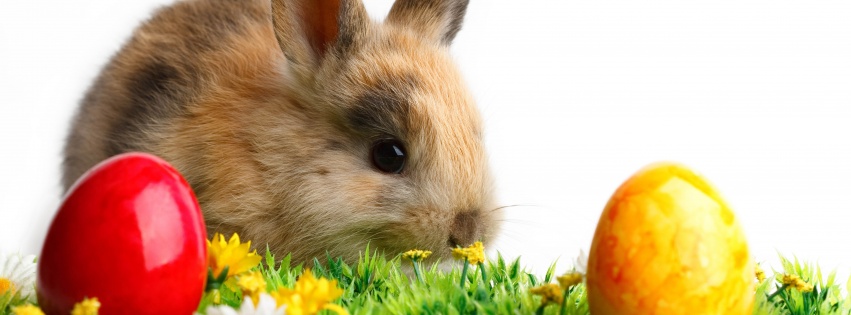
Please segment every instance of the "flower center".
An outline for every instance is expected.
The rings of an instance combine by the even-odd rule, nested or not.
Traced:
[[[8,279],[1,277],[0,278],[0,296],[4,295],[8,292],[12,293],[13,295],[15,291],[15,287],[13,283]]]

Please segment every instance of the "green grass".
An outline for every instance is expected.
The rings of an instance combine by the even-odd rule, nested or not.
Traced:
[[[851,295],[846,294],[851,291],[851,279],[846,280],[845,283],[837,283],[836,278],[836,273],[832,272],[825,278],[820,268],[813,264],[802,264],[797,258],[792,261],[780,256],[782,269],[774,270],[774,276],[757,285],[754,314],[851,314]],[[810,292],[803,293],[797,290],[783,287],[781,280],[783,274],[797,275],[805,281],[813,285],[814,289]]]
[[[541,308],[541,297],[529,293],[530,288],[555,281],[555,264],[541,277],[531,274],[523,268],[519,258],[508,262],[499,254],[495,259],[484,264],[486,278],[482,279],[481,267],[469,269],[465,287],[460,287],[461,267],[445,272],[433,264],[425,266],[421,273],[424,281],[419,281],[410,270],[411,262],[400,257],[389,257],[371,252],[367,249],[356,264],[350,265],[338,259],[327,257],[323,261],[315,260],[310,265],[315,276],[336,279],[345,293],[336,303],[348,309],[353,314],[590,314],[585,288],[582,284],[569,288],[563,306],[552,304]],[[775,275],[756,285],[754,314],[851,314],[851,298],[843,292],[833,273],[824,278],[820,269],[814,265],[787,260],[782,258],[782,269],[773,271]],[[267,289],[271,292],[280,287],[292,287],[298,277],[306,267],[301,265],[292,266],[289,255],[278,262],[271,254],[267,254],[260,267],[267,281]],[[781,283],[782,274],[794,274],[815,286],[812,292],[803,293],[791,288],[785,288]],[[223,303],[238,307],[242,300],[239,293],[229,291],[225,288],[222,292]],[[199,310],[205,309],[212,299],[208,296],[203,300]],[[851,279],[840,285],[851,290]]]
[[[18,294],[12,294],[10,291],[0,295],[0,315],[11,314],[11,310],[13,306],[21,305],[27,302]]]
[[[519,258],[509,261],[500,255],[478,267],[470,267],[464,287],[460,287],[461,267],[444,272],[434,264],[428,265],[420,264],[423,281],[419,281],[411,270],[411,261],[398,256],[387,257],[367,249],[353,266],[335,258],[315,259],[310,265],[315,276],[337,280],[344,293],[336,303],[346,308],[352,315],[363,314],[590,314],[585,287],[581,284],[570,288],[562,305],[551,304],[541,308],[541,297],[529,293],[530,288],[555,281],[557,274],[554,263],[540,278],[524,269]],[[839,283],[834,272],[825,276],[817,265],[781,258],[781,269],[765,271],[773,276],[756,285],[754,314],[838,314],[851,315],[851,297],[847,293],[851,288],[851,278]],[[256,268],[263,273],[267,283],[267,291],[272,292],[281,287],[292,287],[305,269],[304,264],[292,265],[289,255],[279,260],[267,253],[263,262]],[[794,274],[814,286],[812,292],[803,292],[783,286],[782,274]],[[237,307],[242,303],[242,294],[221,286],[221,303]],[[12,306],[21,303],[20,298],[7,295],[0,296],[0,315],[10,314]],[[205,294],[199,306],[199,312],[203,312],[213,299],[212,294]],[[480,268],[485,268],[484,279]]]
[[[555,279],[554,268],[550,268],[543,279],[525,271],[518,259],[507,261],[501,256],[484,264],[487,282],[482,280],[480,267],[471,267],[467,274],[468,279],[464,288],[460,286],[461,269],[457,268],[447,272],[440,270],[436,264],[428,265],[421,273],[423,281],[419,281],[411,270],[411,262],[398,256],[390,258],[367,249],[356,264],[350,265],[341,260],[328,257],[322,261],[316,259],[310,266],[315,276],[335,279],[345,292],[337,303],[348,309],[351,314],[532,314],[540,308],[540,297],[529,294],[527,289]],[[259,267],[266,279],[268,292],[274,291],[281,287],[293,287],[297,278],[306,268],[301,264],[293,266],[288,255],[279,262],[269,253]],[[580,285],[571,289],[568,295],[566,314],[589,314],[584,287]],[[224,285],[221,290],[222,303],[237,307],[242,301],[241,294],[228,290]],[[544,308],[544,314],[559,314],[559,306],[553,305]],[[204,310],[213,300],[208,294],[202,301],[198,311]]]

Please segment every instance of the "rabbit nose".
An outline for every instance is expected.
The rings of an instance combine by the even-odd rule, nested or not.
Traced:
[[[479,227],[479,211],[466,211],[457,214],[452,222],[449,233],[448,245],[453,248],[460,246],[461,247],[465,247],[471,245],[473,242],[478,241]]]

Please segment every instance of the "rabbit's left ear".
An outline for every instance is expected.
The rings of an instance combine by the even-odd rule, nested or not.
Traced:
[[[280,46],[287,58],[301,66],[308,67],[316,67],[331,51],[344,54],[358,42],[357,37],[367,31],[370,22],[367,13],[360,0],[271,0],[274,32]]]
[[[412,28],[420,34],[427,38],[443,45],[449,45],[455,37],[461,28],[468,4],[470,0],[397,0],[392,7],[386,21],[389,23]]]

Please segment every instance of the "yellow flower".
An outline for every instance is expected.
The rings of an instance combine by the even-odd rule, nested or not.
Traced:
[[[453,248],[453,256],[457,259],[465,259],[471,264],[479,264],[485,262],[484,248],[483,244],[477,241],[472,245],[468,247],[464,248]]]
[[[556,278],[560,285],[562,289],[567,289],[578,284],[582,282],[584,276],[580,273],[576,272],[570,272],[572,273],[567,273],[563,275]]]
[[[259,295],[266,292],[266,283],[262,273],[258,271],[255,271],[239,277],[237,284],[242,290],[244,294],[248,295],[256,306],[259,301]]]
[[[421,260],[428,258],[432,253],[431,251],[423,250],[419,250],[413,249],[415,250],[410,250],[402,254],[402,258],[404,258],[418,261]]]
[[[230,239],[226,243],[224,235],[217,233],[213,236],[213,241],[207,241],[208,249],[208,265],[211,269],[214,277],[218,277],[226,266],[228,266],[228,277],[243,273],[256,266],[260,263],[261,257],[254,251],[249,253],[251,242],[241,243],[238,234],[234,233]]]
[[[758,263],[755,267],[755,276],[758,282],[760,282],[760,283],[764,281],[766,277],[764,272],[762,268],[761,268],[759,264]]]
[[[26,304],[28,305],[18,306],[13,308],[12,311],[12,315],[45,315],[42,310],[38,307],[30,304]]]
[[[10,280],[6,278],[0,277],[0,297],[8,292],[10,292],[13,296],[16,291],[15,285]]]
[[[99,309],[101,305],[97,298],[86,298],[80,302],[75,304],[71,312],[71,315],[97,315]]]
[[[330,310],[340,314],[348,315],[347,311],[338,305],[329,303],[343,295],[343,290],[338,288],[336,280],[330,280],[323,278],[317,279],[308,268],[298,279],[293,289],[281,288],[276,292],[271,293],[279,305],[286,305],[286,313],[289,315],[312,315],[317,313],[321,310]]]
[[[807,283],[801,279],[796,275],[790,275],[786,274],[788,275],[783,275],[782,282],[783,284],[796,289],[801,292],[809,292],[813,291],[814,287],[813,285]]]
[[[797,281],[801,281],[801,279],[796,275],[791,275],[785,274],[787,275],[783,275],[782,282],[785,285],[794,285]]]
[[[530,289],[530,292],[535,295],[539,295],[542,296],[542,304],[545,305],[549,303],[562,304],[563,300],[563,292],[557,284],[546,284],[541,286]]]

